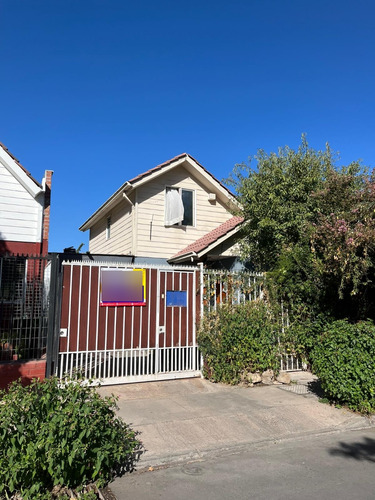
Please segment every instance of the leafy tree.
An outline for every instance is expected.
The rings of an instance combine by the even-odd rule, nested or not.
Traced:
[[[237,165],[231,178],[240,202],[238,212],[244,217],[242,250],[243,256],[250,260],[258,270],[265,271],[269,306],[266,310],[272,313],[271,323],[279,333],[279,339],[286,349],[303,357],[306,362],[310,362],[321,380],[323,388],[331,399],[362,411],[373,412],[375,407],[374,370],[374,323],[360,320],[375,319],[375,176],[368,173],[359,162],[353,162],[349,166],[336,168],[336,159],[327,144],[325,151],[314,151],[308,145],[306,138],[302,135],[302,143],[296,151],[286,147],[268,155],[262,150],[246,165]],[[250,343],[249,336],[229,339],[230,349],[222,349],[222,328],[208,347],[213,351],[219,346],[219,354],[224,353],[222,366],[209,366],[215,377],[229,359],[228,352],[248,352],[241,347]],[[240,331],[247,332],[246,325],[252,321],[249,313],[240,326]],[[231,323],[228,332],[237,331]],[[289,313],[285,322],[285,308]],[[219,358],[215,351],[214,361]]]
[[[338,317],[349,316],[353,319],[375,317],[375,271],[374,267],[375,249],[375,180],[356,162],[341,168],[336,167],[336,157],[327,145],[325,151],[315,151],[309,147],[304,135],[297,151],[287,147],[279,149],[278,153],[267,154],[262,150],[251,160],[249,165],[237,165],[230,180],[238,193],[240,205],[239,211],[244,218],[242,252],[259,270],[266,271],[270,297],[276,302],[284,301],[292,316],[304,319],[323,312]]]
[[[306,222],[313,221],[318,209],[317,200],[312,194],[323,188],[323,184],[329,173],[334,171],[334,157],[328,145],[324,151],[315,151],[309,147],[305,135],[297,152],[288,147],[280,148],[278,154],[274,153],[268,154],[261,150],[250,160],[249,165],[242,164],[236,166],[229,182],[235,187],[241,207],[240,212],[245,220],[242,247],[243,252],[246,256],[250,256],[252,262],[259,270],[266,271],[274,269],[283,252],[298,244],[308,244],[309,239],[306,230]]]
[[[348,171],[331,173],[325,182],[322,190],[316,193],[315,197],[320,208],[316,221],[313,225],[311,236],[311,248],[316,265],[322,270],[322,279],[324,283],[326,302],[330,302],[335,311],[337,316],[350,316],[355,319],[374,317],[375,281],[375,188],[374,179],[361,170],[359,164],[353,164]]]

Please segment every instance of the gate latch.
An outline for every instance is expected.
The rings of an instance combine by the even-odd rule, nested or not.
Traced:
[[[161,334],[165,333],[165,326],[159,326],[159,334]]]

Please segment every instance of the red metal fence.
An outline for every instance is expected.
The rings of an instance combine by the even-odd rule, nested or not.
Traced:
[[[202,268],[142,265],[144,295],[141,302],[112,304],[101,297],[102,272],[117,273],[139,270],[139,266],[130,265],[127,257],[120,263],[80,260],[81,255],[51,254],[47,257],[0,257],[0,379],[32,377],[35,370],[35,376],[41,376],[46,363],[46,375],[82,377],[107,384],[201,376],[201,359],[196,339],[196,328],[202,314],[216,308],[218,304],[229,301],[237,303],[262,297],[262,275],[250,274],[242,275],[206,270]],[[27,360],[33,363],[21,367]]]
[[[105,307],[100,304],[101,283],[100,274],[101,269],[134,269],[134,267],[111,263],[65,262],[63,267],[59,352],[54,372],[61,377],[65,372],[72,376],[79,373],[88,379],[101,379],[103,383],[116,383],[193,376],[200,374],[200,358],[196,341],[196,321],[199,316],[198,272],[197,268],[144,267],[146,289],[144,306],[128,305]]]

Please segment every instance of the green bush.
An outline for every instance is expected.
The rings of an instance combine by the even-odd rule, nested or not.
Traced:
[[[226,304],[221,305],[217,310],[205,316],[198,333],[198,343],[204,358],[204,375],[213,381],[235,384],[240,382],[242,374],[271,369],[277,370],[278,364],[277,335],[267,307],[264,303],[254,302],[249,302],[244,304],[233,306]]]
[[[94,387],[66,380],[62,383],[54,377],[41,382],[35,381],[28,387],[22,387],[20,382],[13,383],[7,393],[0,392],[0,498],[19,492],[24,499],[51,499],[51,489],[59,485],[74,488],[94,482],[99,488],[117,476],[132,468],[134,463],[133,454],[139,445],[134,433],[116,414],[116,401],[115,397],[102,398]]]
[[[349,408],[363,412],[375,412],[375,324],[371,321],[367,321],[351,324],[346,319],[333,322],[326,326],[315,347],[312,352],[313,370],[319,378],[323,389],[328,397],[335,402],[347,405]]]
[[[289,327],[290,328],[285,328],[284,335],[280,338],[283,344],[286,352],[293,352],[308,365],[311,365],[311,352],[316,345],[321,335],[329,321],[329,318],[323,314],[317,314],[314,318],[310,317],[302,319],[294,318]]]

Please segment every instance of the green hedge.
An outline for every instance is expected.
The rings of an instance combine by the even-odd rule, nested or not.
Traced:
[[[319,340],[322,333],[326,327],[332,320],[324,314],[318,314],[313,317],[309,317],[302,320],[294,318],[289,327],[290,328],[285,328],[284,334],[280,336],[286,352],[292,352],[296,355],[309,366],[311,366],[311,354],[316,345]]]
[[[203,320],[198,333],[198,343],[204,358],[204,375],[212,381],[234,384],[240,383],[242,373],[251,373],[268,369],[278,370],[277,332],[275,328],[266,305],[258,302],[249,302],[244,304],[233,306],[226,304],[221,305],[217,310],[206,315]]]
[[[371,320],[352,324],[345,320],[341,320],[333,322],[326,326],[311,354],[313,362],[313,370],[319,378],[323,389],[328,397],[335,402],[346,405],[352,409],[364,412],[375,412],[375,325]]]
[[[55,377],[42,382],[34,381],[29,387],[24,387],[17,381],[10,386],[8,393],[0,392],[0,497],[4,498],[17,492],[25,499],[51,499],[51,490],[58,485],[75,489],[94,482],[100,487],[133,466],[133,453],[139,446],[135,434],[116,414],[116,401],[114,397],[102,398],[95,388],[66,380],[61,384]]]

